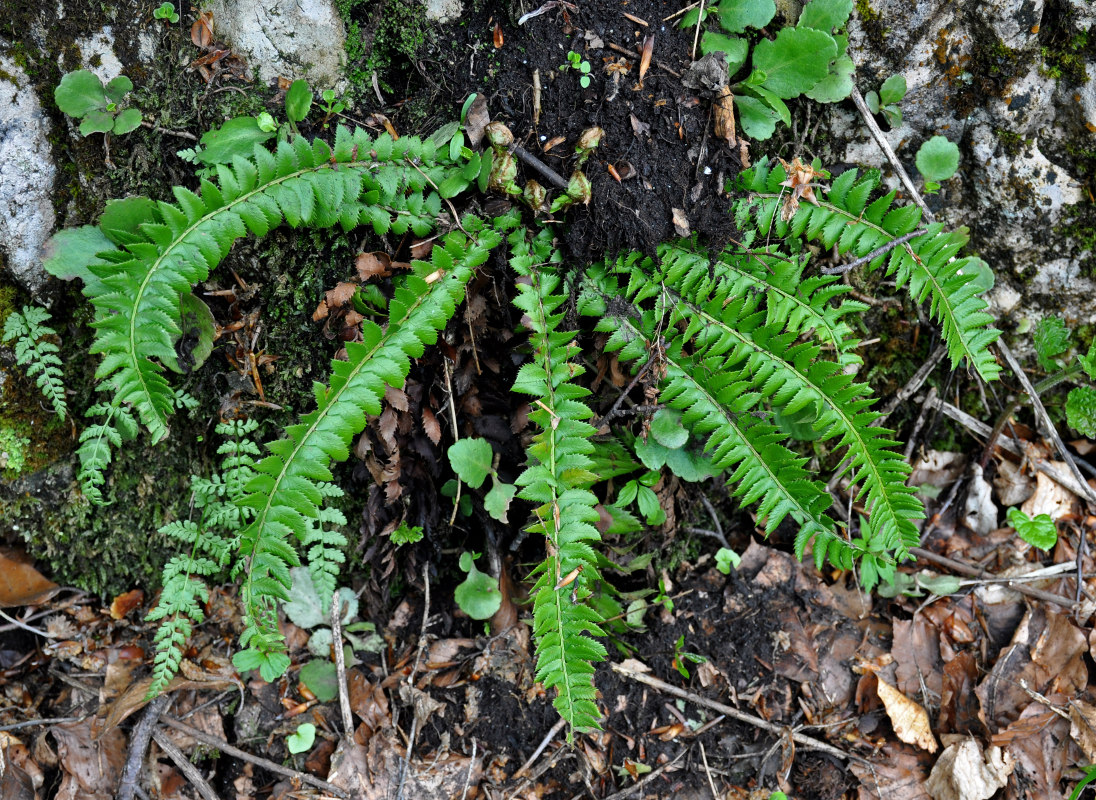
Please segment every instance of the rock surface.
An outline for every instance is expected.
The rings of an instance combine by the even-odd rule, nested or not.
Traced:
[[[37,292],[49,278],[41,268],[40,249],[52,232],[55,222],[52,194],[57,169],[50,155],[49,123],[27,76],[11,58],[0,54],[0,247],[4,251],[8,271],[14,280],[32,292]]]
[[[315,90],[334,88],[343,80],[342,72],[345,65],[345,27],[337,10],[331,0],[214,0],[206,6],[214,15],[214,29],[217,37],[225,39],[237,54],[244,58],[259,81],[268,82],[280,77],[291,80],[306,78]]]

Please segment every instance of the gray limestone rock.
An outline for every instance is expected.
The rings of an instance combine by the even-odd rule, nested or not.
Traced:
[[[51,194],[56,174],[56,167],[52,160],[48,138],[49,123],[27,76],[9,57],[0,54],[0,245],[6,257],[7,269],[13,279],[31,292],[36,292],[48,281],[48,275],[42,270],[40,254],[42,246],[51,234],[55,223]]]
[[[215,35],[228,41],[234,51],[243,57],[257,78],[265,83],[280,77],[292,80],[305,77],[316,91],[336,87],[343,79],[342,71],[345,65],[345,26],[332,0],[212,0],[204,6],[213,12]]]

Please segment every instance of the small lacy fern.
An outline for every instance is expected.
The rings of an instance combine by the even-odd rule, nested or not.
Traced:
[[[161,527],[159,532],[172,538],[189,548],[189,553],[173,556],[163,570],[163,586],[158,604],[146,618],[150,621],[161,621],[154,639],[156,651],[149,697],[163,691],[179,669],[186,643],[195,626],[204,620],[203,604],[209,602],[209,591],[205,580],[225,572],[237,556],[239,533],[253,514],[252,509],[237,502],[245,496],[245,487],[253,477],[260,450],[250,437],[259,425],[255,420],[220,423],[215,430],[218,435],[229,437],[216,451],[223,456],[220,471],[209,478],[192,476],[193,507],[201,511],[200,521],[180,520]],[[238,562],[232,572],[237,574],[240,566]]]
[[[56,331],[45,324],[51,317],[46,310],[36,306],[25,306],[21,312],[11,312],[6,319],[3,332],[3,342],[15,340],[14,350],[17,364],[26,367],[27,376],[36,378],[37,385],[59,418],[65,419],[68,411],[58,346],[47,337],[56,337]]]
[[[522,498],[537,505],[529,532],[544,536],[548,555],[535,570],[533,617],[538,659],[536,679],[557,692],[553,705],[574,730],[597,729],[601,714],[595,702],[594,663],[606,657],[605,647],[590,636],[603,636],[601,616],[584,600],[591,594],[586,586],[597,579],[597,554],[591,545],[599,542],[597,499],[589,488],[600,479],[591,472],[594,427],[585,421],[594,415],[581,399],[591,393],[573,382],[585,372],[577,362],[576,331],[559,330],[564,315],[556,312],[567,299],[558,270],[559,255],[551,250],[551,233],[543,229],[529,246],[525,229],[519,229],[511,235],[512,258],[509,263],[519,278],[518,293],[512,302],[525,316],[535,357],[521,368],[513,390],[536,398],[529,418],[540,429],[528,451],[529,465],[517,480]]]

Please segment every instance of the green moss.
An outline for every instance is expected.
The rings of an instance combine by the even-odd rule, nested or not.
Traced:
[[[348,68],[347,76],[359,96],[373,94],[372,77],[375,71],[383,91],[392,91],[392,86],[397,84],[397,73],[406,71],[423,45],[430,30],[423,5],[419,0],[387,0],[378,21],[372,5],[364,0],[337,0],[337,5],[347,27],[346,47]]]
[[[1018,156],[1025,145],[1031,144],[1031,139],[1026,139],[1018,133],[1001,129],[996,129],[995,133],[1005,153],[1012,157]]]

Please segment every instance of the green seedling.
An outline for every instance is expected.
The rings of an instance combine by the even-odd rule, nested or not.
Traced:
[[[173,24],[179,22],[180,18],[172,2],[163,2],[160,6],[153,11],[153,18],[165,20]]]
[[[951,178],[957,172],[959,160],[959,147],[942,136],[937,135],[922,144],[917,153],[915,163],[925,180],[924,190],[928,193],[933,193],[939,190],[942,182]]]
[[[336,99],[336,93],[331,89],[326,89],[321,94],[321,102],[320,107],[324,112],[325,116],[322,124],[325,129],[328,127],[331,117],[342,113],[346,108],[346,104],[342,101]]]
[[[80,120],[79,130],[84,137],[97,133],[122,135],[130,132],[140,126],[142,119],[139,109],[122,107],[125,97],[133,88],[133,83],[129,78],[121,75],[114,78],[104,86],[95,74],[87,70],[79,70],[65,75],[54,91],[54,98],[59,109],[67,115]]]
[[[448,453],[450,464],[461,480],[473,489],[479,489],[484,483],[489,474],[492,479],[492,487],[483,498],[484,509],[495,519],[505,523],[510,504],[517,491],[514,485],[499,480],[496,468],[497,460],[489,442],[480,438],[466,438],[458,441],[449,448]]]
[[[501,605],[502,596],[499,587],[498,580],[485,573],[479,571],[475,566],[474,561],[481,554],[465,552],[460,556],[459,565],[462,570],[468,573],[466,579],[455,589],[455,600],[462,611],[474,620],[487,620],[497,612]]]
[[[1053,518],[1047,514],[1040,514],[1032,518],[1018,508],[1013,507],[1008,510],[1007,515],[1008,522],[1016,531],[1020,538],[1037,548],[1048,551],[1054,547],[1057,541],[1056,527]]]
[[[567,55],[568,62],[564,64],[560,65],[559,69],[562,73],[573,69],[580,74],[579,83],[582,88],[586,88],[590,86],[591,80],[590,74],[591,70],[591,65],[587,60],[583,59],[581,55],[573,51],[569,51]]]
[[[737,569],[741,562],[741,557],[731,549],[727,548],[720,548],[715,555],[716,568],[725,575],[729,575],[732,569]]]
[[[296,125],[306,118],[311,108],[313,100],[313,93],[304,79],[298,79],[292,83],[286,93],[285,101],[286,113],[290,128],[295,135],[301,135]]]
[[[870,111],[874,114],[882,112],[888,124],[892,129],[899,127],[902,123],[902,114],[898,104],[906,94],[907,86],[904,76],[900,74],[896,74],[887,79],[881,86],[878,92],[871,90],[864,95],[864,100]]]
[[[684,678],[689,679],[691,675],[684,662],[690,662],[698,664],[707,662],[707,658],[698,654],[692,653],[684,650],[684,635],[682,634],[675,643],[672,665]]]
[[[311,749],[315,741],[316,733],[316,728],[314,724],[310,723],[304,723],[299,726],[295,732],[287,737],[286,741],[289,752],[293,754],[299,754],[307,751]]]
[[[391,532],[390,538],[393,543],[398,546],[416,543],[422,539],[424,535],[424,529],[420,526],[410,527],[404,519],[396,529]]]

